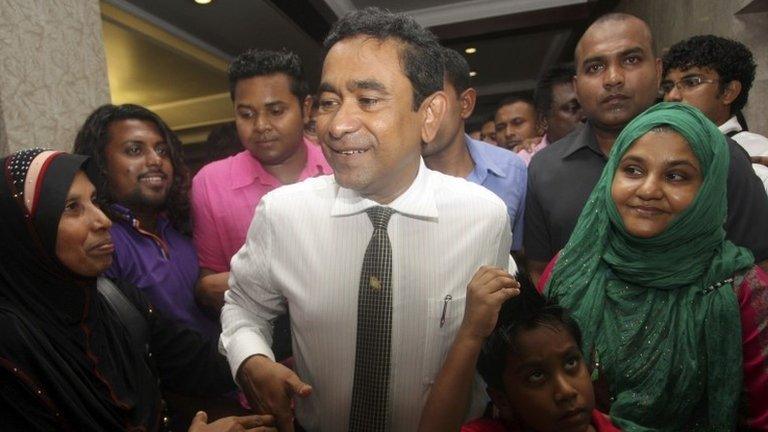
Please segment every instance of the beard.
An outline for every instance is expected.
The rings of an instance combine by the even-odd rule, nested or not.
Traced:
[[[129,209],[159,213],[167,209],[168,202],[170,194],[170,188],[162,194],[151,194],[144,193],[138,185],[131,193],[124,197],[119,203],[129,208]]]

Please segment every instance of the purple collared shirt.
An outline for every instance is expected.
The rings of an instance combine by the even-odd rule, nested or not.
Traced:
[[[191,240],[174,229],[168,219],[164,216],[158,217],[157,226],[159,237],[140,229],[138,220],[133,217],[128,209],[118,205],[113,205],[114,213],[122,217],[113,223],[110,231],[115,247],[113,263],[104,275],[112,278],[124,280],[137,286],[155,307],[169,317],[207,336],[218,337],[220,330],[220,324],[206,316],[197,306],[194,296],[194,288],[197,281],[199,270],[196,253]]]

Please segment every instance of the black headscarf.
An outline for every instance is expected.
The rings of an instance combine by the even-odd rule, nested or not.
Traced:
[[[19,395],[17,407],[14,397],[0,397],[0,403],[12,405],[10,411],[31,414],[45,412],[60,430],[157,430],[160,422],[160,396],[156,379],[143,353],[135,352],[126,330],[96,290],[96,279],[77,275],[64,266],[55,255],[58,227],[68,192],[76,173],[84,168],[88,157],[61,153],[51,156],[38,178],[32,215],[24,203],[24,184],[31,161],[44,150],[34,149],[20,152],[1,160],[0,201],[0,354],[0,369],[36,397],[37,406]]]

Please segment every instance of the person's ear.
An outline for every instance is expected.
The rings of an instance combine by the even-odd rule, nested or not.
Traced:
[[[473,111],[476,104],[477,93],[474,88],[470,87],[463,91],[459,97],[459,99],[461,110],[460,114],[463,121],[467,119],[471,116]]]
[[[302,104],[302,116],[303,124],[305,125],[309,122],[313,103],[314,99],[312,95],[307,95],[304,100]]]
[[[420,110],[423,110],[423,118],[421,135],[422,141],[428,143],[433,141],[440,127],[443,118],[446,113],[447,103],[447,95],[442,91],[438,91],[426,98],[422,103]]]
[[[740,94],[742,89],[742,85],[740,81],[736,80],[732,80],[727,84],[724,87],[721,93],[720,98],[724,105],[730,105],[737,99]]]
[[[538,137],[539,136],[543,136],[547,132],[548,126],[548,121],[546,117],[542,115],[539,115],[538,118],[536,128]]]

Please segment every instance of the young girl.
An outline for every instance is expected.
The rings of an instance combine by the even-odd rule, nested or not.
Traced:
[[[618,431],[604,415],[594,409],[594,396],[589,371],[581,355],[581,334],[577,324],[562,307],[544,299],[525,278],[521,280],[521,287],[505,270],[483,266],[475,275],[469,285],[467,310],[460,330],[433,387],[422,414],[419,431],[501,432],[510,431],[563,431],[584,432]],[[500,414],[498,419],[481,418],[462,426],[476,366],[488,386],[488,393]],[[504,302],[518,293],[520,286],[520,296]]]

